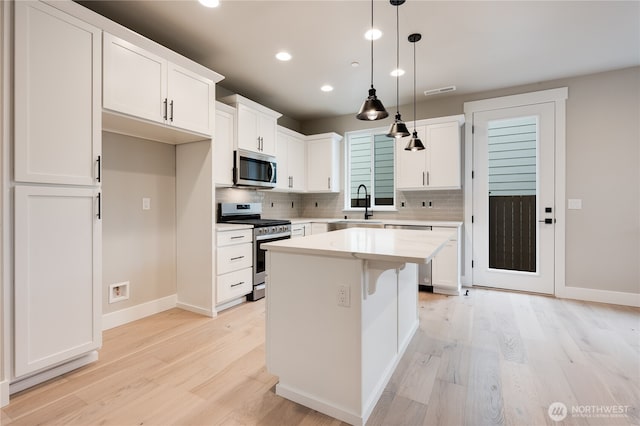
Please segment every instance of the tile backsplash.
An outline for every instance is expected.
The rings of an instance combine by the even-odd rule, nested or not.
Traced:
[[[344,200],[343,194],[295,194],[247,189],[219,188],[216,191],[216,202],[259,202],[263,204],[263,218],[296,218],[300,217],[317,218],[359,218],[363,216],[362,212],[343,212]],[[441,191],[422,191],[408,192],[398,191],[396,203],[397,211],[391,212],[374,212],[373,218],[384,219],[429,220],[442,220],[463,221],[463,190],[443,190]]]

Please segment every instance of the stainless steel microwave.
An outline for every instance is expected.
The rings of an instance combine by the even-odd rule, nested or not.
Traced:
[[[273,156],[239,149],[234,152],[234,184],[238,186],[258,187],[267,188],[276,188],[276,158]]]

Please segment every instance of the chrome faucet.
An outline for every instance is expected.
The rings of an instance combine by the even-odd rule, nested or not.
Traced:
[[[365,208],[364,219],[366,220],[373,216],[373,213],[369,213],[368,209],[370,206],[370,196],[368,193],[366,185],[362,184],[360,184],[357,190],[358,207],[359,205],[360,207],[360,196],[359,196],[361,187],[362,188],[364,188],[365,194]]]

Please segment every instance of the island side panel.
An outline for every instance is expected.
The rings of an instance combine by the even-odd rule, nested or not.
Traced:
[[[279,376],[277,393],[302,404],[351,423],[358,423],[357,419],[361,417],[362,396],[361,391],[361,278],[362,268],[360,260],[267,251],[267,292],[266,296],[267,312],[266,334],[267,368],[273,374]],[[347,286],[350,294],[350,307],[338,306],[338,286]]]
[[[367,296],[362,305],[363,349],[363,423],[367,420],[384,390],[418,327],[418,307],[417,303],[418,283],[418,268],[416,264],[404,264],[398,269],[383,270],[389,267],[375,262],[368,262],[369,271],[368,278],[376,280],[375,293]]]
[[[406,263],[404,268],[399,271],[398,284],[398,352],[403,353],[410,342],[419,325],[418,304],[418,265]]]

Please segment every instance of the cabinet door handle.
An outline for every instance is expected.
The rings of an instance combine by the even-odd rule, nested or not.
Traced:
[[[261,150],[260,139],[262,138],[258,137],[257,138],[257,148],[259,152]]]
[[[173,122],[174,110],[174,103],[173,99],[170,103],[170,121]]]
[[[431,185],[430,184],[430,176],[428,171],[427,173],[427,186]]]
[[[167,104],[168,100],[166,97],[163,102],[164,108],[163,118],[166,122],[167,118]]]
[[[293,176],[289,176],[289,188],[292,188],[293,186]]]
[[[422,176],[423,174],[422,179],[423,177],[422,182],[423,180],[422,184],[424,187],[425,183],[425,173],[423,170]]]
[[[235,287],[241,285],[245,283],[246,282],[242,281],[235,284],[233,284],[229,287]]]
[[[330,191],[331,187],[331,177],[328,177],[328,188]]]
[[[97,182],[101,182],[101,157],[102,156],[98,155],[97,160]]]
[[[243,235],[239,236],[233,236],[229,238],[231,239],[241,239],[246,237]]]
[[[97,216],[98,220],[101,220],[101,193],[98,193],[97,195],[98,209]]]
[[[241,259],[245,257],[246,256],[239,256],[237,257],[232,257],[230,260],[232,261]]]

